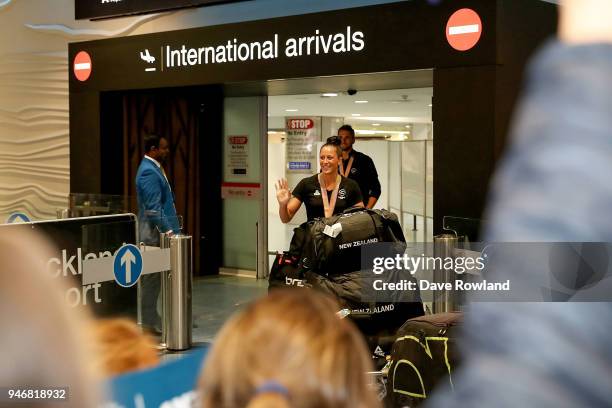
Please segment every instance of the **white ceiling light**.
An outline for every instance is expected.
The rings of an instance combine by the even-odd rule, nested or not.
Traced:
[[[322,96],[325,97],[335,97],[339,95],[336,93],[323,93]]]
[[[432,107],[434,105],[430,104],[429,103],[428,107]]]
[[[361,116],[361,114],[357,113],[352,113],[351,116],[356,117]]]
[[[299,110],[297,109],[285,109],[286,112],[296,112]]]
[[[419,118],[409,117],[396,117],[386,116],[388,117],[382,116],[363,116],[356,119],[362,121],[368,121],[377,123],[382,122],[401,122],[405,123],[420,122]]]
[[[372,126],[380,126],[380,123],[372,123]]]
[[[355,103],[360,104],[364,104],[369,102],[366,100],[356,100]]]
[[[355,133],[358,135],[372,135],[389,134],[393,135],[393,134],[397,135],[401,134],[405,134],[407,132],[401,131],[381,130],[371,130],[359,129],[355,129]]]

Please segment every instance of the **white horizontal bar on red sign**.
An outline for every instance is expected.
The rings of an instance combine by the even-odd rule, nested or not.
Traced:
[[[457,35],[474,33],[478,33],[481,27],[477,24],[473,24],[471,25],[465,25],[459,26],[449,27],[449,35]]]

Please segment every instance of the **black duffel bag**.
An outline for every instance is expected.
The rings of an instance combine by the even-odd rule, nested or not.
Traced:
[[[321,218],[314,220],[310,226],[311,237],[307,240],[311,247],[302,252],[307,259],[313,259],[308,268],[320,274],[328,276],[339,275],[361,270],[361,249],[365,246],[383,242],[395,244],[394,253],[403,253],[406,248],[404,234],[395,214],[386,210],[376,210],[361,208],[350,208],[341,213],[328,218]],[[336,236],[331,236],[325,231],[333,231],[334,229],[341,230]]]
[[[354,320],[361,332],[368,336],[383,336],[395,334],[396,330],[410,318],[423,315],[423,307],[419,291],[403,292],[391,299],[374,299],[371,287],[374,275],[367,270],[362,269],[362,251],[366,246],[386,243],[392,245],[385,245],[385,255],[391,257],[397,254],[403,254],[406,249],[405,237],[396,215],[386,210],[374,210],[362,208],[352,208],[329,218],[314,220],[311,225],[306,226],[310,229],[310,235],[304,241],[305,247],[302,253],[302,258],[309,267],[305,269],[306,286],[329,294],[337,298],[342,307],[351,310],[350,318]],[[331,228],[339,223],[341,231],[334,237],[325,233],[325,227]],[[415,279],[409,276],[404,279]]]
[[[391,364],[388,374],[387,391],[385,399],[385,407],[389,408],[412,407],[419,405],[431,394],[435,387],[452,386],[452,377],[460,359],[457,346],[457,339],[463,315],[459,312],[452,312],[421,316],[408,320],[398,331],[391,352]]]
[[[269,278],[269,291],[275,288],[280,288],[288,286],[304,287],[306,284],[304,277],[304,269],[300,267],[299,258],[291,255],[288,251],[281,253],[277,253],[276,257],[272,265]]]
[[[288,251],[277,255],[271,270],[268,289],[289,286],[310,287],[327,293],[337,298],[341,306],[372,317],[362,322],[364,333],[376,333],[391,330],[391,334],[409,318],[422,315],[423,311],[420,295],[418,290],[392,302],[364,302],[364,285],[370,284],[361,278],[363,271],[367,277],[371,275],[361,269],[361,251],[365,246],[381,243],[391,243],[389,256],[403,253],[406,248],[405,240],[402,229],[395,214],[386,210],[374,210],[362,208],[351,208],[329,218],[319,218],[302,224],[296,228]],[[333,237],[326,233],[326,228],[333,228],[337,230],[342,230]]]
[[[328,276],[321,275],[307,270],[304,275],[305,281],[305,286],[328,294],[338,299],[341,307],[351,311],[350,318],[354,320],[362,333],[368,336],[394,335],[397,331],[408,319],[423,315],[424,311],[419,292],[415,291],[409,295],[402,302],[367,302],[363,300],[364,289],[363,284],[369,284],[367,280],[362,279],[360,271],[353,272],[340,275]]]
[[[303,255],[307,248],[311,246],[310,242],[311,238],[310,229],[310,223],[307,222],[294,229],[294,233],[290,244],[289,251],[285,251],[277,254],[270,270],[268,290],[289,286],[302,287],[306,286],[306,281],[304,275],[309,268],[304,262],[305,258]]]

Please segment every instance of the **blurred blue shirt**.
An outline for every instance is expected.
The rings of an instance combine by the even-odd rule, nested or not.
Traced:
[[[612,242],[612,44],[569,46],[550,41],[530,65],[526,87],[508,149],[493,182],[485,240],[500,242],[576,242],[585,241]],[[454,391],[438,390],[428,402],[427,407],[612,407],[612,303],[473,303],[467,311],[462,342],[465,362],[453,375]],[[519,258],[496,273],[516,278],[529,279],[529,265]]]

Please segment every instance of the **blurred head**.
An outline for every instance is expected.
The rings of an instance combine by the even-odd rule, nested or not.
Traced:
[[[370,357],[365,342],[350,320],[340,320],[334,313],[340,309],[336,303],[323,295],[311,290],[287,290],[279,289],[256,302],[232,318],[223,328],[218,336],[206,361],[206,365],[200,383],[205,408],[232,408],[236,407],[259,408],[291,407],[296,408],[362,408],[380,407],[377,399],[367,384],[366,372],[372,370]],[[257,393],[258,388],[271,382],[286,388],[287,395],[275,392]]]
[[[166,138],[160,136],[155,134],[147,134],[144,138],[145,153],[152,158],[160,162],[161,163],[165,163],[168,157],[170,152],[169,148],[169,144]]]
[[[159,363],[159,359],[155,343],[152,338],[144,334],[136,324],[128,319],[115,318],[96,320],[92,325],[92,339],[94,346],[94,356],[95,367],[97,371],[107,376],[112,376],[132,371],[153,367]]]
[[[58,404],[66,408],[87,407],[97,407],[98,392],[95,385],[97,380],[87,364],[89,350],[84,348],[90,343],[84,332],[89,320],[86,310],[67,307],[65,295],[68,288],[60,278],[52,278],[45,267],[50,259],[57,256],[57,252],[43,239],[29,230],[29,225],[19,226],[0,226],[0,327],[2,331],[2,340],[0,350],[0,384],[4,387],[22,387],[32,388],[69,387],[69,400]],[[30,407],[59,406],[57,404],[42,400],[38,403],[28,402]]]
[[[334,144],[328,142],[321,147],[320,152],[320,164],[321,172],[325,174],[337,174],[341,155],[341,151],[338,145]]]
[[[353,128],[349,125],[342,125],[338,130],[338,136],[340,139],[340,146],[343,151],[351,151],[352,147],[355,142],[355,132]]]

